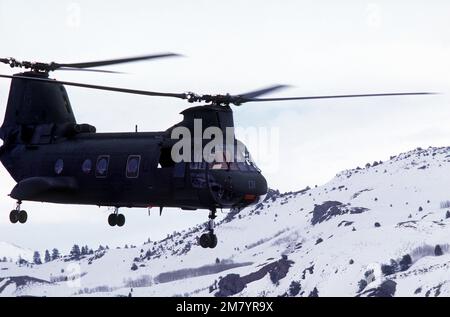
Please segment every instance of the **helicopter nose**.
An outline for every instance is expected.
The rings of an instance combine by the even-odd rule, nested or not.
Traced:
[[[268,191],[268,187],[267,182],[264,176],[259,173],[254,173],[247,181],[247,188],[240,188],[240,191],[244,194],[243,199],[245,204],[250,205],[255,204],[263,200],[266,195]]]
[[[247,183],[248,185],[248,192],[256,195],[259,196],[267,194],[268,189],[267,182],[265,178],[262,174],[258,173],[254,173],[250,178]]]
[[[268,189],[266,180],[262,174],[258,172],[245,172],[247,173],[224,171],[210,171],[210,185],[214,198],[219,205],[230,207],[247,206],[255,204],[262,200],[266,194]]]
[[[241,198],[240,204],[247,206],[252,205],[257,203],[263,199],[267,193],[268,189],[267,182],[264,176],[260,173],[253,172],[246,175],[242,178],[238,177],[233,177],[233,191],[238,194]]]

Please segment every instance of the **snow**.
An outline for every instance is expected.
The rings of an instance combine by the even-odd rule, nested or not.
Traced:
[[[32,260],[33,252],[32,250],[23,248],[20,247],[10,243],[0,241],[0,259],[3,259],[5,256],[7,260],[12,259],[10,260],[16,261],[20,257],[25,260],[30,261]]]
[[[395,286],[394,296],[450,296],[450,246],[447,241],[450,233],[450,219],[446,218],[450,197],[450,148],[430,148],[415,150],[393,157],[388,161],[363,168],[344,171],[322,186],[297,192],[269,195],[262,204],[242,211],[229,222],[221,221],[215,229],[219,239],[217,249],[201,249],[196,240],[204,228],[196,228],[176,233],[167,239],[133,248],[96,251],[97,259],[92,255],[79,259],[63,258],[40,265],[18,265],[14,263],[0,263],[0,296],[32,295],[39,296],[128,296],[130,292],[134,296],[214,296],[223,286],[231,290],[231,296],[309,296],[316,288],[319,296],[370,296],[383,289],[388,281]],[[33,277],[50,283],[27,282],[25,286],[9,285],[2,290],[4,279],[15,276]],[[408,254],[413,262],[402,269],[399,265],[400,260]],[[293,282],[300,282],[300,291],[293,295],[289,288]],[[327,201],[340,203],[326,210],[319,208]],[[255,273],[274,263],[275,267],[260,276]],[[244,285],[232,281],[229,274],[238,274]],[[8,244],[0,243],[0,255],[8,250]],[[441,247],[444,255],[436,256],[434,252],[436,245]],[[66,275],[82,277],[67,281],[61,280]],[[313,223],[312,218],[322,212],[326,213]],[[286,269],[283,259],[294,262]],[[133,263],[139,267],[135,272],[130,269]],[[393,261],[392,272],[386,270]]]

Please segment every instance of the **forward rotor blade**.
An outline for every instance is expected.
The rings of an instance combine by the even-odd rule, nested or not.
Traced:
[[[161,58],[170,57],[180,56],[179,54],[169,53],[165,53],[161,54],[157,54],[140,56],[125,58],[116,59],[99,61],[88,62],[76,63],[51,63],[57,69],[64,67],[83,68],[87,68],[103,66],[111,65],[120,64],[139,61],[146,60]]]
[[[68,67],[61,67],[57,69],[59,70],[68,71],[77,71],[94,72],[105,73],[120,74],[124,74],[124,72],[113,71],[109,70],[91,69],[78,68]]]
[[[426,95],[437,94],[433,92],[402,92],[400,93],[387,93],[365,94],[343,95],[335,95],[315,96],[293,97],[268,98],[244,98],[240,103],[251,102],[279,101],[300,100],[323,99],[346,98],[372,97],[395,96],[418,95]]]
[[[0,75],[0,78],[19,79],[44,82],[49,83],[93,89],[141,95],[151,96],[170,97],[187,100],[190,102],[205,102],[220,105],[227,105],[231,104],[238,105],[249,102],[285,101],[294,100],[328,99],[341,98],[375,97],[392,96],[421,95],[426,95],[437,94],[433,92],[412,92],[390,93],[362,94],[342,95],[307,96],[301,97],[258,98],[250,98],[246,96],[260,95],[283,88],[286,86],[279,85],[270,87],[242,95],[197,95],[193,93],[168,93],[139,90],[116,87],[104,86],[80,83],[63,81],[58,81],[53,79],[38,77],[32,77],[16,75]]]
[[[269,87],[268,87],[250,92],[249,92],[235,96],[237,97],[249,99],[257,97],[263,95],[279,90],[284,89],[290,87],[287,85],[274,85]]]
[[[18,76],[4,75],[0,74],[0,78],[21,79],[35,81],[44,82],[54,84],[60,84],[70,86],[80,87],[85,88],[102,90],[126,93],[140,95],[153,96],[170,97],[182,99],[186,99],[188,98],[187,94],[183,93],[166,93],[156,92],[141,90],[130,89],[117,87],[103,86],[72,82],[62,81],[58,81],[53,79],[34,77],[22,76]]]

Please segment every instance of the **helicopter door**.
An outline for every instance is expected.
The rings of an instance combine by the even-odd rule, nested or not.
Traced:
[[[185,187],[186,164],[185,162],[184,162],[178,162],[180,163],[176,163],[173,170],[173,180],[174,188],[176,189],[180,189]]]
[[[191,162],[189,167],[189,171],[191,182],[191,187],[195,189],[202,189],[207,188],[206,166],[206,162]]]

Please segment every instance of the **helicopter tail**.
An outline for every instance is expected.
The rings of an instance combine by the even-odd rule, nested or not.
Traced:
[[[15,143],[30,143],[38,135],[42,136],[51,135],[51,131],[60,126],[70,124],[76,124],[76,122],[66,90],[62,84],[58,84],[42,82],[13,77],[11,84],[7,106],[4,121],[0,129],[0,138],[6,142],[6,139]],[[29,72],[16,75],[31,77],[42,77],[47,78],[48,75],[44,73]]]

